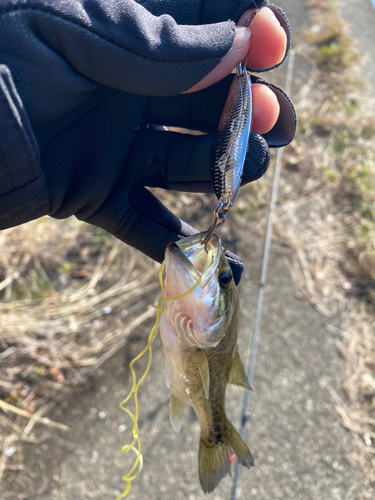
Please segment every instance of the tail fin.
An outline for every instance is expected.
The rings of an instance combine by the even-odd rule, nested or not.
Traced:
[[[231,473],[231,465],[237,458],[237,461],[248,468],[254,465],[253,457],[249,449],[231,424],[227,421],[227,426],[224,432],[222,441],[215,443],[210,443],[200,440],[199,455],[199,477],[202,490],[206,493],[212,492],[216,487],[224,476]]]

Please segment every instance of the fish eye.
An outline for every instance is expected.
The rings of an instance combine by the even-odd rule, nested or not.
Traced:
[[[224,289],[227,289],[229,286],[233,278],[233,277],[232,273],[230,269],[225,269],[227,270],[222,271],[219,276],[219,282],[220,286]]]

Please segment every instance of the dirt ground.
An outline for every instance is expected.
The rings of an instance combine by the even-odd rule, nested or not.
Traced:
[[[361,472],[350,465],[350,455],[355,447],[351,434],[340,425],[332,398],[327,389],[329,384],[340,394],[344,376],[343,365],[335,347],[335,336],[326,328],[333,321],[324,319],[311,305],[296,298],[286,263],[286,248],[275,245],[272,252],[251,410],[251,423],[248,429],[247,441],[255,457],[255,468],[242,471],[238,498],[314,500],[326,499],[335,500],[357,499],[368,490],[362,483]],[[127,346],[105,365],[91,387],[51,412],[50,417],[69,426],[70,433],[54,432],[38,446],[30,445],[26,464],[29,472],[19,479],[33,493],[37,484],[40,495],[31,498],[69,500],[86,499],[114,500],[121,486],[121,477],[129,463],[120,453],[121,446],[129,442],[130,420],[117,406],[129,388],[129,362],[143,347],[152,322],[132,335]],[[143,444],[144,470],[132,487],[131,498],[159,500],[172,499],[197,499],[205,497],[198,486],[197,467],[197,451],[200,427],[191,413],[177,435],[170,427],[168,415],[168,392],[164,382],[162,345],[157,340],[151,372],[144,383],[140,397],[140,431]],[[235,250],[245,256],[247,271],[240,286],[242,309],[240,332],[240,349],[243,359],[247,358],[261,253],[261,242],[256,238],[240,242]],[[237,427],[243,392],[240,388],[230,387],[228,391],[228,414]],[[216,500],[229,498],[231,481],[228,476],[210,497]],[[15,498],[9,489],[3,492],[4,500]]]
[[[375,53],[373,49],[375,41],[374,20],[375,20],[374,7],[370,0],[358,0],[355,2],[348,0],[340,0],[340,8],[342,17],[349,26],[349,33],[353,36],[356,41],[356,47],[361,53],[365,54],[365,62],[362,73],[365,78],[371,83],[372,95],[375,99]],[[375,111],[375,105],[373,100],[372,106]]]
[[[242,471],[238,499],[339,500],[373,498],[370,486],[364,483],[362,473],[353,465],[352,456],[356,448],[353,437],[340,423],[332,396],[332,388],[340,397],[344,397],[341,387],[345,376],[343,363],[336,348],[335,340],[341,340],[339,332],[340,317],[324,318],[308,303],[299,298],[287,264],[290,257],[289,249],[276,242],[272,247],[251,409],[251,417],[246,439],[255,457],[255,468]],[[152,325],[152,321],[131,334],[127,345],[103,366],[90,387],[52,410],[48,417],[71,427],[68,433],[39,429],[41,440],[39,445],[25,445],[25,471],[10,472],[0,491],[1,500],[14,500],[27,490],[29,499],[48,500],[114,499],[122,487],[121,477],[128,469],[129,462],[120,452],[121,447],[130,441],[130,419],[117,407],[129,389],[129,361],[143,348]],[[168,415],[168,391],[165,385],[163,353],[157,338],[151,371],[142,387],[140,397],[140,431],[144,461],[143,473],[133,484],[130,498],[159,500],[198,499],[205,497],[199,487],[197,472],[197,457],[199,426],[192,413],[188,415],[179,434],[175,434],[170,425]],[[262,251],[262,238],[248,225],[233,227],[225,235],[231,249],[243,257],[246,268],[239,290],[242,303],[239,342],[243,360],[247,360],[252,327]],[[284,7],[293,27],[297,27],[296,39],[309,22],[305,0],[283,0],[278,4]],[[229,387],[227,399],[228,415],[238,429],[243,391],[236,387]],[[369,0],[356,0],[356,15],[363,14],[361,18],[366,27],[374,27],[375,11],[368,9]],[[227,477],[208,498],[216,500],[229,498],[231,479]],[[292,95],[298,92],[299,82],[308,77],[305,63],[297,60]],[[373,29],[360,31],[365,36],[375,36]],[[354,2],[342,1],[343,6]]]

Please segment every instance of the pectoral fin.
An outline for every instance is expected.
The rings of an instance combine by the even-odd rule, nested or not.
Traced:
[[[172,359],[171,355],[168,351],[164,350],[165,360],[165,370],[166,384],[168,388],[170,388],[173,377],[174,372],[174,368]]]
[[[170,399],[169,408],[170,416],[170,420],[173,430],[178,433],[180,429],[183,417],[183,411],[186,405],[179,399],[173,394],[171,394]]]
[[[229,383],[243,387],[251,390],[251,388],[243,365],[237,350],[236,352],[231,365],[228,382]]]
[[[209,387],[210,383],[209,366],[206,354],[203,349],[192,349],[191,352],[197,362],[202,381],[203,386],[206,398],[209,399]]]

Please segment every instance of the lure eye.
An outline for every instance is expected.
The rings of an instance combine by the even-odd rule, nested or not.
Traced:
[[[219,276],[219,281],[220,285],[223,289],[227,289],[229,286],[233,278],[233,277],[232,273],[230,269],[225,269]]]

